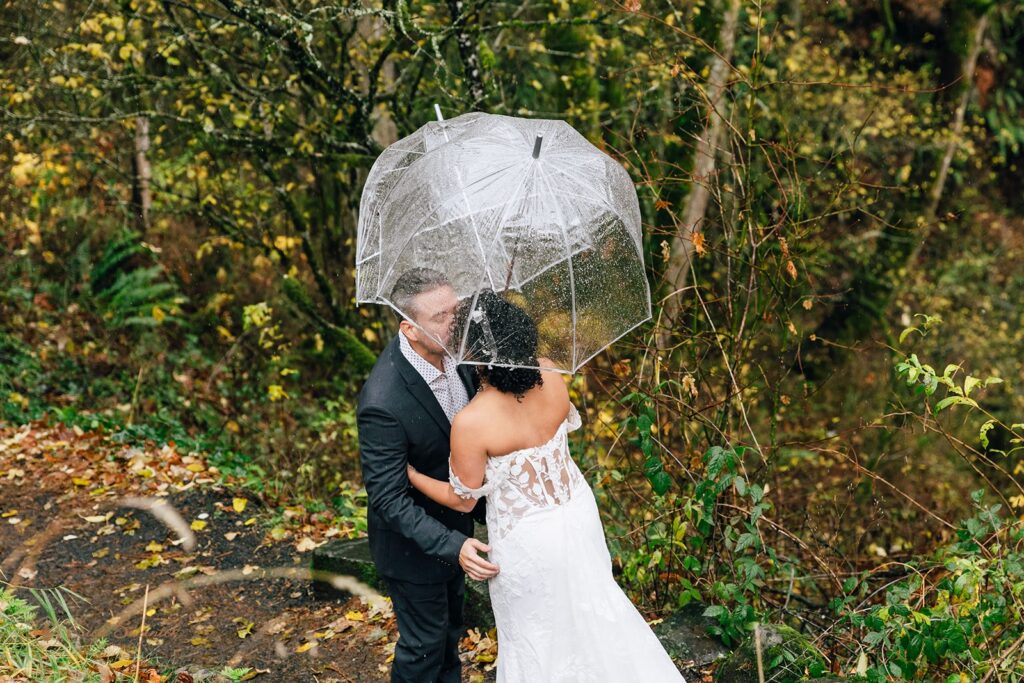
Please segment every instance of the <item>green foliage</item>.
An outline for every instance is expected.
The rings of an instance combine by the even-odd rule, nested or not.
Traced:
[[[869,681],[933,680],[953,682],[982,679],[995,666],[1001,679],[1015,680],[1024,675],[1024,663],[1011,647],[1024,632],[1024,522],[1000,514],[1001,505],[984,505],[984,490],[977,490],[970,496],[976,513],[960,522],[954,541],[936,551],[934,559],[905,567],[905,576],[889,585],[880,604],[864,607],[857,604],[868,590],[867,576],[846,581],[846,595],[831,604],[843,621],[858,630],[867,656],[863,672]]]
[[[183,324],[183,320],[176,315],[180,312],[180,305],[185,302],[174,283],[167,281],[163,267],[159,264],[143,265],[151,256],[150,251],[143,245],[138,234],[132,231],[124,231],[109,241],[91,270],[90,279],[90,290],[101,307],[101,315],[113,329],[128,327],[154,327],[163,323]]]
[[[33,605],[5,586],[0,588],[0,653],[3,657],[0,673],[43,683],[61,683],[68,680],[80,680],[86,683],[97,683],[101,680],[93,664],[106,644],[100,640],[82,649],[71,631],[75,626],[61,588],[29,591],[39,605]],[[41,607],[47,619],[49,636],[45,639],[38,634],[38,612]]]
[[[664,468],[660,453],[654,451],[655,443],[652,434],[657,418],[651,397],[635,392],[624,397],[623,402],[628,408],[628,416],[621,425],[624,431],[636,430],[636,435],[631,441],[643,455],[643,472],[655,494],[659,496],[665,495],[672,486],[671,478]]]

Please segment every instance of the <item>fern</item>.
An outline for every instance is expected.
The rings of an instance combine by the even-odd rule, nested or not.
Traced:
[[[152,327],[165,323],[182,324],[183,320],[174,314],[185,300],[174,283],[167,280],[165,271],[161,265],[145,265],[151,254],[140,242],[140,236],[135,231],[124,231],[108,243],[103,254],[91,270],[91,288],[96,300],[100,303],[103,316],[113,328],[134,327]]]

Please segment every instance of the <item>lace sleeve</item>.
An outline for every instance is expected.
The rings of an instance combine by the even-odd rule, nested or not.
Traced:
[[[568,427],[568,431],[573,431],[579,428],[582,424],[581,417],[575,405],[570,402],[569,412],[567,417]]]
[[[486,496],[492,492],[496,486],[497,481],[489,481],[485,480],[480,487],[474,488],[466,486],[453,471],[451,467],[451,462],[449,457],[449,482],[457,496],[464,499],[477,499]]]

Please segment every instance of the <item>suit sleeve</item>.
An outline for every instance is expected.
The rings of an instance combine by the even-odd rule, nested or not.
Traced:
[[[479,524],[486,524],[486,497],[482,497],[478,500],[476,505],[470,513],[475,522]]]
[[[369,504],[390,529],[411,540],[427,554],[457,565],[461,548],[467,537],[458,531],[449,528],[430,516],[414,502],[408,492],[410,486],[407,474],[407,443],[404,430],[395,418],[384,408],[368,406],[360,410],[357,417],[362,471]]]

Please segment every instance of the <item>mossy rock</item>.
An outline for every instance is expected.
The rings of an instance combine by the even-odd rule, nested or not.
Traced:
[[[786,625],[769,624],[760,626],[762,657],[765,679],[778,683],[806,682],[809,676],[821,675],[827,670],[824,658],[805,636]],[[758,683],[758,665],[752,633],[716,670],[715,683]]]
[[[366,538],[333,541],[315,549],[312,555],[311,567],[313,571],[353,577],[387,595],[387,584],[378,576]],[[480,628],[485,631],[495,626],[490,602],[487,582],[479,582],[466,579],[465,626]],[[323,600],[347,600],[351,595],[334,587],[326,581],[318,580],[313,583],[314,596]],[[486,543],[485,528],[481,525],[476,536]]]

